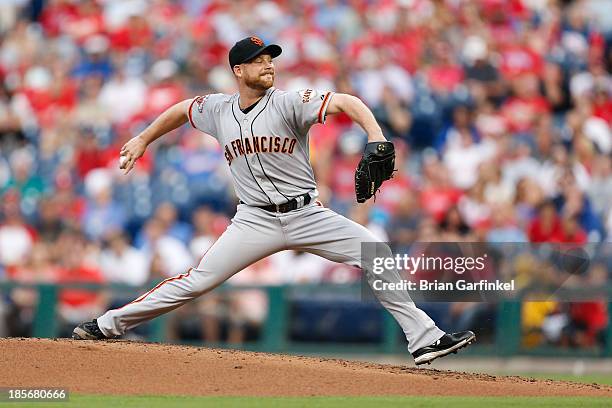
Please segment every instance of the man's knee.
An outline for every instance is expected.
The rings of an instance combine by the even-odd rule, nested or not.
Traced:
[[[204,294],[210,291],[218,286],[228,279],[228,277],[221,276],[213,273],[209,271],[196,268],[192,268],[190,274],[192,278],[190,284],[189,290],[191,294],[195,296],[199,296]]]
[[[362,246],[361,260],[361,264],[360,266],[364,273],[379,275],[384,273],[388,268],[389,263],[393,260],[393,254],[388,244],[382,241],[370,243]],[[394,267],[392,272],[395,272]]]

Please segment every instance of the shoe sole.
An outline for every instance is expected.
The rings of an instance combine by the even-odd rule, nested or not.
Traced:
[[[77,327],[73,330],[72,339],[77,340],[100,340],[96,336],[92,335],[88,332],[80,327]]]
[[[436,359],[447,355],[453,353],[457,353],[458,350],[471,344],[475,341],[476,337],[475,334],[467,339],[463,340],[448,349],[427,353],[420,356],[415,359],[415,365],[429,364]]]

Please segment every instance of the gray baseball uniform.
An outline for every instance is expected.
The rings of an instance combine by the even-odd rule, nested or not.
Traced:
[[[327,107],[334,93],[318,93],[312,90],[288,93],[271,87],[254,108],[244,115],[238,106],[239,94],[230,95],[216,94],[195,98],[189,107],[188,116],[192,126],[216,138],[222,147],[232,175],[237,194],[241,202],[229,227],[203,256],[198,266],[181,275],[167,279],[148,292],[121,308],[107,312],[97,320],[101,330],[108,337],[122,335],[125,331],[162,314],[168,312],[213,289],[247,266],[278,251],[289,249],[308,251],[333,261],[361,267],[361,243],[379,241],[364,227],[322,206],[316,199],[318,194],[309,157],[308,129],[315,123],[324,123]],[[431,344],[444,334],[424,312],[416,307],[406,292],[392,296],[377,293],[380,302],[396,319],[404,331],[411,352]],[[281,204],[307,193],[311,196],[311,202],[287,213],[266,211],[258,206]],[[401,279],[396,271],[387,271],[375,278],[397,283]],[[385,245],[385,253],[376,256],[392,256],[390,249]],[[364,270],[370,283],[372,271]]]

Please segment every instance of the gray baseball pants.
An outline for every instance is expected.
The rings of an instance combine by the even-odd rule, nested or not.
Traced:
[[[154,288],[123,307],[108,311],[96,320],[101,330],[108,338],[118,336],[142,323],[168,312],[210,291],[247,266],[278,251],[289,249],[306,251],[336,262],[340,262],[361,268],[361,243],[379,241],[364,227],[322,206],[317,202],[287,213],[274,213],[243,204],[238,205],[237,212],[228,228],[205,254],[196,268],[192,268],[184,274],[164,280]],[[389,296],[374,292],[383,306],[391,313],[404,331],[410,352],[433,343],[444,334],[426,313],[417,308],[406,292]],[[398,271],[387,271],[375,278],[390,282],[400,281]],[[392,256],[390,249],[385,245],[386,256]],[[373,274],[365,269],[369,283]]]

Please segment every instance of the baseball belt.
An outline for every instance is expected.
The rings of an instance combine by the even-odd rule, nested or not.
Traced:
[[[304,194],[296,197],[283,204],[272,204],[264,206],[253,206],[270,212],[285,213],[293,210],[298,209],[303,207],[311,202],[311,197],[309,193]],[[242,204],[247,204],[240,200],[239,202]]]

